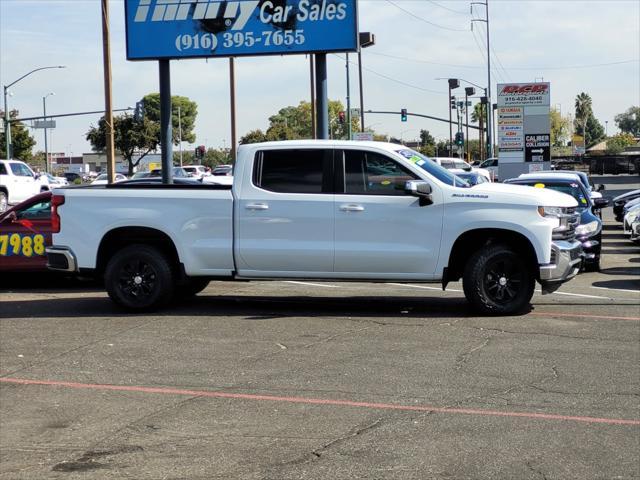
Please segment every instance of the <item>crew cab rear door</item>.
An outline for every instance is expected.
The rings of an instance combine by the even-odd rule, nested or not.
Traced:
[[[438,259],[442,232],[443,206],[435,181],[430,183],[438,200],[430,205],[420,206],[419,199],[406,193],[404,187],[406,180],[421,180],[419,176],[389,154],[358,149],[347,149],[336,153],[335,242],[335,267],[336,277],[355,278],[396,278],[433,279]]]
[[[246,172],[242,177],[241,195],[236,201],[236,234],[235,257],[239,276],[250,277],[272,276],[295,277],[314,277],[330,276],[333,271],[334,250],[333,173],[332,150],[325,148],[268,148],[256,152],[253,162],[253,172]]]

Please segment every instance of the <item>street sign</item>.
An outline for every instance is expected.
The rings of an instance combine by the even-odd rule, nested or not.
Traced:
[[[546,134],[533,134],[525,136],[525,162],[550,162],[550,135]]]
[[[369,132],[356,132],[352,133],[352,140],[359,141],[373,141],[374,137],[373,133]]]
[[[54,120],[35,120],[33,124],[33,128],[40,129],[52,129],[56,128],[56,121]]]
[[[128,60],[148,60],[182,58],[296,54],[318,52],[357,51],[358,45],[357,10],[357,0],[125,0],[127,55]]]

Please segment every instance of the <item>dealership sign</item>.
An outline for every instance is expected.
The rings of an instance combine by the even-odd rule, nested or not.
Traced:
[[[127,59],[132,60],[143,60],[206,57],[218,57],[344,51],[357,51],[358,44],[356,0],[125,0],[125,12],[127,35]]]
[[[550,83],[530,83],[528,84],[506,84],[498,85],[498,107],[503,107],[513,105],[523,106],[528,105],[535,105],[546,106],[550,105]]]

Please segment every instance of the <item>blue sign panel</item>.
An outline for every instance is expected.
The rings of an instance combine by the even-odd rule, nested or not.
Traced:
[[[125,0],[125,9],[127,33],[127,59],[132,60],[142,60],[205,57],[215,57],[344,51],[356,51],[358,44],[356,0]]]

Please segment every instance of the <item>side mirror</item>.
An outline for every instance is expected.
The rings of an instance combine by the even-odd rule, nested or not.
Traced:
[[[600,192],[606,190],[606,188],[604,184],[599,184],[597,188],[597,191]]]
[[[410,195],[418,197],[420,200],[420,206],[432,205],[433,201],[431,194],[432,192],[432,188],[430,184],[424,181],[411,180],[405,183],[405,192]]]
[[[609,200],[605,198],[595,198],[597,199],[593,199],[594,207],[595,209],[599,209],[607,207],[609,204]]]
[[[15,212],[16,211],[12,211],[3,219],[2,223],[13,223],[17,221],[17,216]]]

